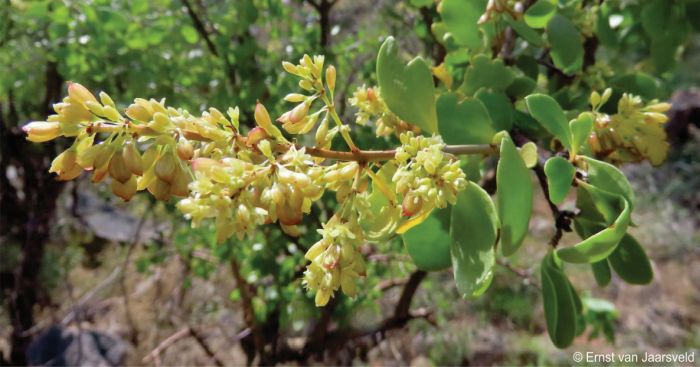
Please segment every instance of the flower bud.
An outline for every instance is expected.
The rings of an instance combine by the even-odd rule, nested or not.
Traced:
[[[314,89],[313,84],[308,80],[304,79],[299,81],[299,87],[305,90],[309,91],[313,91]]]
[[[158,178],[157,178],[148,186],[148,190],[156,199],[165,201],[169,200],[171,195],[170,190],[170,184],[167,182]]]
[[[258,144],[259,141],[268,137],[270,137],[269,136],[266,131],[262,128],[258,126],[250,130],[247,136],[246,145],[250,147],[254,146],[254,145]]]
[[[104,114],[104,107],[96,101],[91,101],[89,100],[85,102],[85,104],[89,111],[98,116],[103,116]]]
[[[121,117],[121,116],[117,110],[113,107],[109,105],[105,105],[103,111],[103,116],[107,118],[108,120],[113,121],[119,121]]]
[[[310,247],[308,251],[306,252],[305,257],[308,260],[313,261],[320,255],[328,248],[329,244],[328,242],[322,239],[323,240],[320,240]]]
[[[110,96],[106,93],[103,91],[99,93],[100,100],[103,105],[106,106],[113,107],[111,108],[116,109],[116,106],[114,102]]]
[[[339,179],[342,180],[347,180],[353,178],[359,167],[357,163],[355,162],[351,162],[349,163],[348,163],[343,167],[339,170]]]
[[[156,112],[153,116],[153,120],[148,123],[148,127],[158,132],[165,132],[170,126],[172,124],[171,121],[165,113],[161,112]]]
[[[414,215],[420,211],[423,207],[423,203],[422,199],[418,196],[414,196],[409,192],[404,198],[402,204],[402,216],[409,217]]]
[[[134,195],[137,191],[137,181],[136,177],[132,175],[127,181],[123,183],[117,180],[112,180],[111,187],[113,193],[121,198],[125,201],[129,201]]]
[[[132,174],[131,170],[127,166],[124,159],[124,155],[122,150],[118,150],[112,157],[109,163],[109,173],[112,178],[121,182],[121,183],[125,183],[131,178]]]
[[[68,82],[68,93],[71,100],[79,104],[85,104],[89,101],[97,102],[97,100],[91,92],[85,87],[78,83]]]
[[[644,114],[647,120],[647,121],[651,121],[657,123],[663,123],[667,122],[669,118],[665,114],[656,112],[646,112]]]
[[[37,122],[32,122],[22,127],[22,129],[27,135],[27,140],[38,143],[52,140],[60,136],[61,134],[60,124],[57,122],[51,122],[35,121]]]
[[[348,274],[346,276],[345,271],[344,271],[341,276],[341,288],[344,293],[348,296],[350,297],[354,297],[357,293],[356,284],[355,286],[355,281],[352,276]]]
[[[151,119],[151,115],[146,108],[140,105],[136,104],[132,104],[127,108],[125,112],[127,116],[133,120],[141,122],[147,122]]]
[[[73,179],[79,176],[82,171],[82,167],[77,164],[77,152],[73,149],[68,149],[56,157],[52,162],[49,172],[58,174],[58,180],[64,181]]]
[[[661,102],[663,103],[657,103],[649,105],[645,108],[645,110],[651,112],[662,113],[668,111],[672,106],[671,104],[666,102]]]
[[[302,213],[300,209],[296,209],[288,206],[285,206],[278,209],[278,219],[280,223],[288,226],[300,224],[302,220]]]
[[[188,140],[184,138],[180,138],[178,142],[176,151],[180,159],[187,161],[191,160],[194,155],[194,149],[192,143]]]
[[[159,150],[157,145],[153,144],[147,148],[142,156],[142,167],[144,171],[149,170],[153,165],[159,154]]]
[[[269,140],[263,140],[259,142],[257,147],[264,156],[271,160],[274,160],[274,157],[272,153],[272,149]]]
[[[594,109],[600,104],[601,100],[601,96],[598,92],[594,91],[593,91],[590,96],[589,101],[592,108]]]
[[[283,60],[282,65],[285,71],[292,74],[298,74],[298,67],[291,63]]]
[[[143,175],[143,161],[140,152],[139,152],[135,142],[128,142],[123,151],[123,159],[127,168],[135,175],[139,176]]]
[[[95,155],[93,166],[96,169],[101,168],[105,168],[107,167],[112,156],[114,152],[114,149],[112,145],[104,144],[105,143],[98,145],[102,147]]]
[[[326,115],[321,122],[316,131],[315,138],[316,146],[320,147],[324,146],[326,142],[328,137],[329,125],[328,116]]]
[[[260,103],[257,103],[254,114],[254,118],[258,126],[262,128],[268,135],[275,136],[275,131],[278,131],[276,127],[272,123],[268,112],[264,106]]]
[[[315,303],[316,307],[323,307],[329,302],[332,292],[330,289],[326,288],[319,288],[316,294],[315,299]]]
[[[71,103],[65,106],[61,109],[59,114],[61,118],[61,122],[68,123],[75,123],[79,122],[90,121],[94,119],[94,117],[90,111],[82,104]]]
[[[330,65],[326,70],[326,82],[328,86],[328,88],[332,91],[334,91],[335,87],[336,79],[336,70],[334,66]]]
[[[97,145],[92,145],[78,152],[78,155],[76,160],[79,165],[85,169],[89,170],[93,168],[95,160],[99,152],[104,148],[104,144],[95,144]]]
[[[601,103],[601,105],[606,103],[608,101],[612,94],[612,89],[610,88],[606,88],[601,97],[600,105]]]
[[[155,165],[154,170],[155,176],[169,184],[174,181],[177,167],[176,159],[172,153],[168,152],[159,158]]]
[[[201,172],[207,174],[213,169],[221,168],[222,166],[221,162],[215,160],[210,158],[196,158],[191,161],[191,166],[194,171]]]
[[[108,173],[109,165],[105,165],[100,167],[96,166],[95,165],[91,179],[92,183],[98,183],[102,181],[107,175]]]
[[[307,96],[306,96],[302,94],[294,93],[290,93],[292,94],[287,94],[284,98],[285,101],[295,103],[301,102],[306,100]]]
[[[189,175],[187,171],[180,169],[177,173],[174,181],[170,189],[170,193],[175,196],[185,197],[189,195],[189,190],[188,186],[190,182]]]
[[[289,116],[289,122],[294,123],[300,122],[302,120],[307,116],[309,110],[310,104],[311,103],[306,102],[302,103],[301,103],[294,108],[291,112]]]

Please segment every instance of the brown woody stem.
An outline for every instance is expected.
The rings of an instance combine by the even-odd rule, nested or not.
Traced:
[[[340,151],[296,145],[297,149],[305,148],[306,153],[314,157],[332,159],[342,161],[350,161],[367,162],[386,161],[394,158],[396,150],[366,150]],[[497,153],[497,149],[494,145],[484,144],[472,144],[468,145],[446,145],[443,151],[448,154],[457,155],[465,155],[476,154],[489,155]],[[112,133],[117,131],[123,127],[112,123],[96,122],[89,126],[88,133]],[[143,125],[131,124],[130,129],[132,132],[140,135],[156,135],[160,134]],[[184,131],[183,136],[189,140],[204,141],[208,140],[195,132],[189,131]],[[292,146],[288,144],[278,144],[276,149],[279,151],[286,151]]]

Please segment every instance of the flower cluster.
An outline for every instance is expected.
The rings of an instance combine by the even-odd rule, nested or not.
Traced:
[[[349,100],[350,105],[357,108],[356,117],[356,124],[365,125],[370,121],[374,120],[375,127],[377,136],[386,136],[395,132],[399,134],[406,131],[416,131],[415,127],[403,121],[390,111],[381,96],[378,88],[368,87],[363,85],[357,89]]]
[[[322,235],[322,239],[309,248],[305,256],[310,262],[304,274],[304,284],[308,289],[316,291],[315,302],[318,307],[326,305],[334,292],[341,288],[344,293],[349,296],[355,296],[357,291],[355,281],[360,276],[365,276],[366,266],[359,249],[363,242],[362,230],[355,215],[346,220],[339,215],[335,215],[317,231]]]
[[[400,135],[401,146],[396,151],[395,158],[399,166],[393,177],[397,192],[403,195],[402,211],[403,216],[413,216],[419,213],[430,212],[434,207],[443,208],[449,203],[453,205],[456,201],[456,193],[465,188],[467,183],[464,172],[460,169],[460,161],[448,155],[443,152],[445,145],[440,136],[429,137],[417,136],[410,132]]]
[[[602,97],[594,92],[591,99],[596,118],[593,132],[589,138],[589,147],[597,157],[615,163],[638,162],[647,160],[654,165],[660,165],[667,157],[669,146],[663,124],[669,119],[664,113],[670,109],[670,104],[655,101],[645,104],[640,97],[624,93],[618,103],[618,113],[611,115],[597,112],[598,107],[605,103],[612,93],[608,90]]]

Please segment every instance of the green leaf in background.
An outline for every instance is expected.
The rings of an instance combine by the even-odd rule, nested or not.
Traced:
[[[581,70],[583,63],[584,48],[583,47],[583,39],[580,33],[569,19],[557,13],[547,24],[546,31],[551,47],[551,55],[554,65],[565,73],[569,74],[577,72]]]
[[[530,94],[536,87],[536,81],[526,76],[519,76],[521,77],[516,77],[506,91],[508,95],[514,99],[520,99]]]
[[[466,95],[472,95],[482,87],[486,87],[495,90],[504,90],[512,83],[514,78],[511,69],[504,65],[502,59],[492,59],[486,55],[481,54],[472,58],[471,63],[465,73],[464,81],[460,88]]]
[[[585,182],[578,181],[578,186],[587,193],[596,212],[599,213],[602,220],[598,220],[605,225],[609,225],[612,224],[623,210],[624,206],[622,201],[620,200],[621,196],[602,189],[596,186],[593,186]]]
[[[454,39],[460,44],[472,49],[480,49],[483,45],[482,36],[480,32],[480,28],[477,24],[478,20],[484,12],[486,7],[486,1],[482,0],[443,0],[441,6],[441,17],[443,21],[447,26]]]
[[[531,115],[548,131],[555,137],[569,150],[571,150],[571,142],[570,138],[571,134],[569,125],[563,110],[557,102],[550,96],[542,94],[533,94],[525,98],[528,109]]]
[[[544,169],[548,184],[548,191],[550,199],[554,204],[561,204],[566,197],[572,185],[576,170],[574,166],[567,160],[561,157],[552,157],[547,160],[544,166]]]
[[[635,193],[630,183],[624,174],[616,167],[606,162],[600,161],[589,157],[585,157],[588,167],[588,180],[590,184],[604,189],[614,194],[622,195],[629,203],[632,210],[633,209],[635,200]]]
[[[525,23],[530,27],[535,28],[545,28],[547,24],[552,18],[556,13],[556,2],[551,0],[539,0],[529,7],[525,13],[524,18]]]
[[[613,98],[607,103],[611,103],[615,104],[622,92],[630,93],[641,96],[645,99],[651,99],[658,98],[661,92],[658,81],[650,75],[645,73],[640,72],[638,73],[624,75],[613,78],[610,82],[610,86],[617,90],[618,94],[617,98]]]
[[[593,199],[587,190],[580,186],[576,190],[576,208],[580,210],[576,218],[584,218],[590,221],[595,222],[604,222],[605,218],[599,213],[594,203],[593,204]]]
[[[450,230],[451,244],[450,250],[454,275],[458,291],[465,297],[476,297],[484,293],[492,281],[495,258],[495,244],[498,238],[498,220],[495,207],[490,197],[481,187],[470,181],[465,189],[458,194],[457,204],[452,207]]]
[[[481,89],[476,93],[475,97],[481,101],[487,109],[493,123],[493,126],[496,131],[508,131],[512,128],[513,112],[512,105],[506,94],[500,91],[492,91],[485,89]]]
[[[418,268],[425,271],[436,271],[446,269],[451,265],[449,225],[450,221],[450,208],[445,208],[436,210],[423,222],[407,231],[402,236],[403,241],[409,254]]]
[[[571,152],[570,152],[572,156],[578,154],[580,147],[586,143],[591,132],[593,128],[593,118],[590,113],[583,113],[577,117],[579,118],[573,120],[569,123],[572,136],[572,143]]]
[[[461,168],[465,173],[467,179],[471,181],[478,182],[481,178],[481,165],[482,157],[478,155],[467,155],[461,157]]]
[[[527,25],[525,21],[521,19],[516,20],[507,15],[506,20],[510,26],[514,29],[519,36],[532,45],[537,47],[541,47],[545,45],[545,42],[540,34]]]
[[[630,284],[642,285],[650,283],[653,279],[653,270],[649,259],[644,250],[635,238],[627,233],[622,239],[616,249],[608,258],[609,263],[621,279]]]
[[[439,124],[439,132],[446,144],[490,144],[493,137],[497,132],[494,128],[490,116],[483,103],[479,100],[475,98],[467,98],[458,102],[458,98],[457,94],[451,92],[439,96],[436,104]]]
[[[592,263],[591,266],[592,271],[597,284],[601,287],[606,287],[610,283],[611,279],[611,273],[610,266],[607,259],[604,259],[597,262]]]
[[[624,208],[615,221],[610,225],[575,245],[570,247],[560,248],[556,250],[557,256],[564,261],[572,263],[593,263],[605,259],[613,252],[620,241],[625,234],[629,225],[630,217],[630,208],[628,202],[623,197],[618,196],[619,200],[624,203]],[[586,221],[582,217],[581,220]]]
[[[577,305],[572,288],[567,278],[556,261],[551,251],[543,259],[541,266],[542,289],[544,310],[548,333],[553,343],[559,348],[564,348],[568,346],[572,343],[576,333]]]
[[[397,44],[393,37],[388,37],[381,47],[377,59],[377,77],[382,96],[390,110],[403,120],[417,126],[427,133],[437,133],[438,129],[434,95],[435,93],[432,74],[427,63],[420,57],[415,58],[406,65],[400,58]]]
[[[196,43],[198,40],[198,35],[196,30],[191,26],[185,25],[180,28],[180,31],[185,40],[189,43],[192,44]]]
[[[537,145],[533,142],[528,142],[520,148],[519,152],[527,168],[532,168],[536,166],[538,162],[538,151]]]
[[[500,154],[496,177],[497,183],[497,207],[501,228],[500,239],[503,256],[509,256],[516,252],[528,232],[529,222],[532,210],[533,190],[529,171],[510,137],[506,135],[501,141]]]

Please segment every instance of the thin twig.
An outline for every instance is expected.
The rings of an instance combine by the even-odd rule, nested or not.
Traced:
[[[164,351],[169,347],[179,340],[190,335],[190,327],[185,327],[164,340],[154,349],[143,358],[142,361],[145,364],[149,364],[152,360],[156,366],[160,366],[160,354]]]

